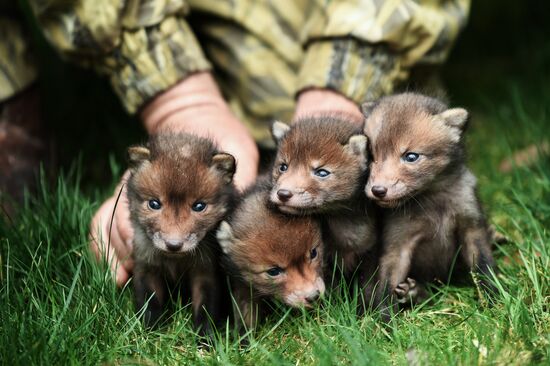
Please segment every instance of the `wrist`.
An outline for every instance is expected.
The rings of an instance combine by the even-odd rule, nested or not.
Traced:
[[[351,122],[359,124],[363,123],[364,118],[359,107],[354,101],[335,91],[328,89],[307,89],[298,95],[296,110],[294,116],[294,120],[308,116],[317,116],[331,114],[344,115],[349,118]]]
[[[185,124],[191,123],[198,116],[212,113],[229,112],[229,108],[225,102],[213,77],[209,72],[200,72],[189,76],[179,82],[156,97],[144,107],[140,114],[141,118],[148,133],[153,134],[161,129],[176,130],[186,130]]]

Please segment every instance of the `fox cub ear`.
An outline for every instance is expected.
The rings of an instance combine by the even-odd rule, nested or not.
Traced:
[[[275,121],[272,126],[272,135],[276,143],[279,143],[290,129],[288,125],[284,123],[279,121]]]
[[[147,148],[143,146],[132,146],[128,148],[128,157],[129,165],[130,169],[133,169],[137,167],[143,162],[150,159],[150,150]]]
[[[212,157],[211,168],[220,174],[221,174],[224,181],[227,184],[231,183],[234,174],[236,169],[236,163],[235,159],[231,154],[225,153],[218,153]]]
[[[359,158],[362,165],[366,167],[367,161],[367,146],[368,140],[365,135],[352,135],[344,147],[346,151],[350,154]]]
[[[469,116],[468,112],[462,108],[453,108],[445,111],[438,115],[445,121],[448,126],[461,129],[462,131],[466,127]]]
[[[234,238],[233,232],[231,227],[227,221],[222,221],[220,224],[219,228],[216,233],[216,237],[224,253],[227,254],[231,245],[233,244]]]
[[[449,129],[449,134],[452,140],[452,141],[456,142],[460,141],[463,131],[466,129],[469,118],[468,112],[462,108],[453,108],[445,111],[439,114],[438,116]]]
[[[377,102],[373,101],[369,101],[364,103],[361,105],[361,110],[364,116],[364,117],[368,117],[372,112],[376,106],[377,104]]]

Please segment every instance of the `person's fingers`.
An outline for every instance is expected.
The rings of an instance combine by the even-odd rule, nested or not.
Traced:
[[[235,186],[238,190],[242,192],[246,190],[246,189],[254,184],[256,177],[256,175],[247,175],[243,174],[235,176]]]
[[[113,276],[118,287],[122,287],[128,280],[130,275],[129,265],[133,266],[133,262],[131,258],[131,252],[128,251],[126,246],[123,244],[117,231],[113,229],[111,232],[111,236],[109,244],[104,244],[108,241],[108,237],[102,242],[104,243],[102,256],[107,260]]]
[[[106,259],[108,262],[109,267],[117,285],[120,287],[124,285],[127,281],[129,277],[129,273],[124,264],[124,260],[118,259],[121,258],[120,254],[117,250],[112,244],[113,240],[117,240],[117,234],[113,234],[114,230],[111,233],[111,245],[107,245],[102,248],[102,257]],[[102,242],[105,243],[105,241]]]
[[[118,276],[120,271],[119,267],[123,267],[126,274],[127,275],[132,272],[134,263],[132,257],[132,247],[127,245],[121,236],[121,233],[118,229],[120,223],[115,223],[111,232],[111,236],[110,240],[111,246],[114,250],[115,258],[116,263],[110,267],[114,268],[114,272],[117,277],[117,285],[119,282]]]
[[[134,236],[133,230],[128,211],[128,207],[118,207],[116,211],[116,221],[117,229],[124,244],[130,247],[132,246],[133,234]]]
[[[129,203],[127,195],[127,182],[130,175],[130,171],[126,171],[121,180],[121,183],[115,191],[115,196],[119,197],[115,214],[115,220],[120,237],[122,241],[129,251],[132,252],[133,248],[133,238],[134,234],[130,216]],[[133,268],[125,267],[130,270]]]
[[[92,248],[98,260],[108,260],[114,253],[114,248],[109,237],[109,228],[111,224],[112,211],[114,206],[114,198],[110,198],[105,201],[96,213],[92,221],[90,231],[90,236]]]
[[[90,248],[95,255],[98,261],[106,260],[118,285],[122,285],[129,279],[129,272],[134,264],[131,258],[131,251],[126,245],[122,239],[118,231],[116,222],[111,223],[115,206],[116,197],[111,197],[103,203],[92,220],[90,231]]]
[[[119,244],[115,246],[115,250],[117,258],[121,263],[121,265],[125,268],[127,272],[131,273],[133,271],[134,263],[132,255],[133,249],[132,240],[124,241],[120,236],[120,232],[116,232],[119,238]]]
[[[346,115],[350,122],[360,125],[364,124],[364,117],[359,107],[354,101],[335,91],[327,89],[318,89],[314,88],[303,91],[299,93],[293,120],[310,116],[320,116],[328,114]]]
[[[128,272],[133,268],[133,263],[131,259],[131,250],[125,243],[121,237],[120,233],[117,227],[119,226],[115,222],[112,229],[109,243],[112,249],[113,248],[115,252],[116,258],[120,263],[121,265],[125,267]]]
[[[237,169],[234,176],[233,180],[236,188],[242,191],[253,184],[255,182],[257,174],[257,164],[249,161],[243,160],[237,162]]]
[[[95,214],[91,222],[90,227],[90,232],[89,236],[90,240],[90,247],[92,251],[95,255],[98,261],[104,258],[105,251],[103,248],[103,238],[107,236],[104,223],[104,218],[106,213],[109,209],[111,199],[109,199],[103,203]]]
[[[100,261],[103,257],[101,249],[100,251],[99,243],[97,239],[98,235],[90,233],[89,240],[90,238],[90,249],[91,251],[94,255],[97,261]]]
[[[259,159],[259,153],[256,145],[252,140],[248,143],[244,143],[239,139],[226,139],[220,144],[222,149],[235,157],[237,166],[233,181],[237,189],[242,191],[254,183],[256,179]]]
[[[115,212],[117,229],[121,239],[124,245],[131,251],[133,247],[133,238],[134,234],[130,218],[129,205],[125,190],[121,195]]]
[[[249,164],[245,165],[241,161],[239,167],[238,167],[233,178],[233,182],[235,186],[238,190],[243,191],[254,183],[257,175],[256,173],[256,169],[252,169],[253,164]]]
[[[128,281],[130,277],[130,274],[123,265],[118,265],[115,270],[115,281],[117,286],[119,287],[123,287]]]

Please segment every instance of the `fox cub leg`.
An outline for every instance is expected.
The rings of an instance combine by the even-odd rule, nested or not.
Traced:
[[[143,321],[145,326],[150,328],[158,325],[166,310],[166,306],[168,299],[167,287],[164,278],[159,270],[148,270],[136,264],[135,268],[133,281],[136,307],[136,309],[139,313],[145,307],[143,315]]]
[[[222,286],[216,272],[211,269],[200,268],[192,272],[190,277],[191,285],[191,297],[193,313],[193,321],[195,329],[197,329],[200,336],[212,335],[213,330],[212,325],[216,324],[220,317],[220,309]]]
[[[462,241],[461,256],[471,272],[480,274],[479,283],[482,289],[490,294],[494,294],[496,289],[491,279],[491,272],[495,272],[495,264],[492,256],[490,238],[491,234],[489,230],[482,225],[470,225],[462,229]]]
[[[380,260],[379,281],[376,293],[376,304],[381,312],[382,317],[384,321],[389,321],[392,313],[395,313],[398,309],[398,300],[400,291],[396,292],[398,285],[406,282],[411,266],[414,252],[421,239],[421,234],[414,235],[404,242],[398,243],[386,243],[383,254]]]

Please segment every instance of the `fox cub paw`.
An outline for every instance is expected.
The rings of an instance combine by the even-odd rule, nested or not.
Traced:
[[[394,293],[396,297],[397,302],[401,304],[414,303],[418,303],[420,299],[419,299],[421,291],[420,292],[420,287],[415,280],[410,278],[406,278],[404,282],[399,283],[395,289],[394,288]]]

